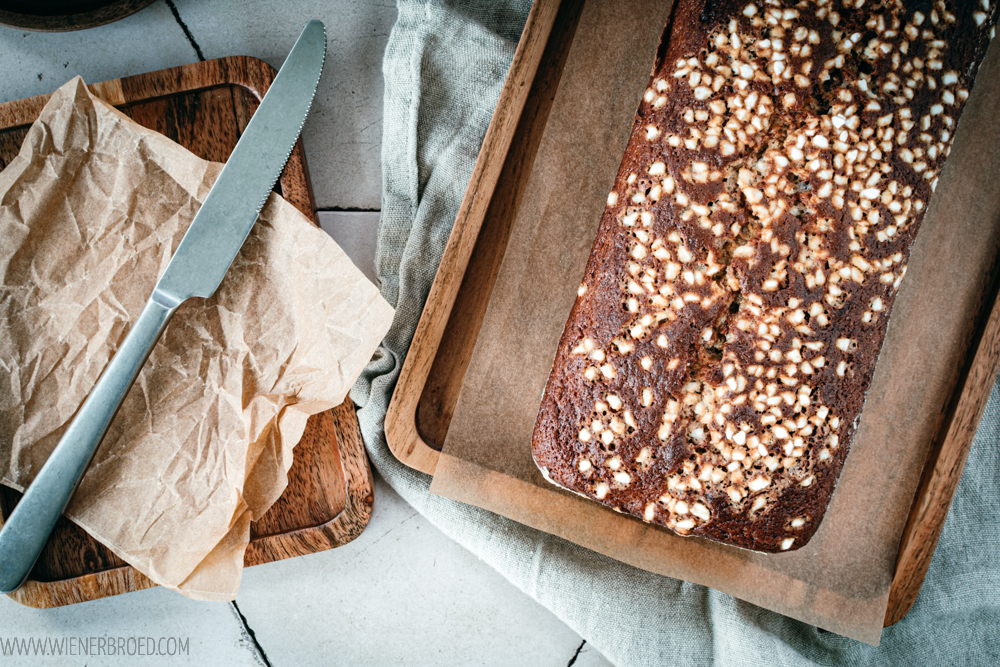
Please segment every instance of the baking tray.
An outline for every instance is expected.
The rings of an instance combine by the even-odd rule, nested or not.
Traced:
[[[536,0],[530,13],[425,306],[386,417],[387,442],[398,459],[413,468],[433,475],[448,430],[523,192],[536,153],[583,6],[583,0]],[[884,625],[897,623],[911,608],[922,585],[1000,364],[1000,306],[997,302],[997,270],[984,278],[983,294],[964,341],[964,362],[955,374],[949,401],[941,407],[939,430],[931,450],[903,532]]]
[[[300,443],[296,446],[287,488],[267,513],[251,524],[251,540],[245,555],[246,567],[338,547],[356,538],[368,523],[374,502],[374,486],[353,403],[349,399],[338,407],[310,418]],[[225,162],[274,77],[275,70],[262,61],[248,57],[228,57],[95,84],[89,89],[142,125],[166,135],[204,159]],[[26,583],[9,597],[31,607],[55,607],[152,587],[156,585],[74,524],[62,516]],[[16,155],[31,123],[35,120],[49,96],[40,96],[0,104],[0,170]],[[301,140],[296,145],[275,190],[316,223],[315,209]],[[0,485],[0,520],[9,515],[21,494]]]

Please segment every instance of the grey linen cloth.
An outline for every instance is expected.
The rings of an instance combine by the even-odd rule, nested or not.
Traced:
[[[531,4],[522,0],[453,2],[398,0],[398,15],[384,58],[383,198],[376,263],[384,297],[398,310],[389,335],[352,391],[367,449],[378,470],[401,495],[437,527],[498,570],[507,579],[555,613],[617,665],[888,665],[1000,665],[1000,492],[1000,389],[994,389],[927,578],[914,608],[903,621],[886,630],[878,648],[819,630],[708,588],[648,573],[481,509],[428,494],[430,478],[399,463],[386,445],[383,423],[391,396]]]

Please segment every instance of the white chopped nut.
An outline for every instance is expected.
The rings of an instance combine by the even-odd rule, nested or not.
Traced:
[[[782,550],[786,550],[790,549],[794,542],[796,538],[790,537],[782,540],[781,545],[780,544]]]
[[[571,352],[588,364],[582,374],[591,382],[617,379],[612,360],[647,345],[653,351],[638,363],[648,373],[655,357],[672,379],[670,392],[632,384],[604,392],[578,440],[606,444],[604,468],[613,479],[589,487],[600,500],[633,481],[627,465],[652,473],[653,445],[633,451],[629,443],[639,421],[656,418],[646,410],[661,410],[657,438],[686,440],[695,450],[667,480],[669,494],[646,506],[640,515],[647,521],[659,520],[683,535],[713,518],[706,499],[726,494],[734,512],[746,512],[745,499],[751,513],[764,511],[790,485],[812,486],[819,472],[837,458],[841,420],[822,404],[816,380],[830,366],[843,379],[853,373],[849,358],[859,341],[834,335],[836,350],[827,361],[822,326],[849,332],[847,317],[861,317],[853,326],[874,325],[890,306],[881,295],[856,295],[856,285],[897,289],[905,268],[902,253],[887,258],[886,245],[904,236],[926,207],[916,191],[922,181],[933,190],[953,138],[956,113],[969,94],[956,70],[943,70],[949,46],[936,24],[957,22],[942,2],[910,17],[872,11],[861,20],[877,37],[866,38],[832,8],[839,3],[817,0],[817,18],[836,27],[831,41],[797,22],[799,9],[747,4],[726,30],[713,33],[706,51],[694,51],[676,62],[672,75],[654,79],[642,98],[656,109],[665,107],[675,88],[668,80],[685,83],[697,103],[676,113],[688,125],[678,128],[647,119],[644,136],[684,162],[671,177],[665,158],[655,157],[626,176],[629,189],[610,193],[607,202],[620,222],[616,232],[627,240],[621,303],[627,321],[609,346],[583,340]],[[695,345],[720,354],[721,383],[702,380],[700,354],[692,359],[666,356],[679,340],[671,323],[687,326],[700,305]],[[830,111],[817,115],[797,92],[830,79],[855,56],[886,63],[877,76],[855,72],[830,89]],[[791,240],[775,231],[777,221],[789,213],[802,221]],[[819,299],[815,303],[779,294],[785,285],[797,291],[799,281]],[[722,329],[715,320],[738,291],[743,297]],[[592,479],[594,462],[582,456],[576,460],[580,473]],[[805,515],[791,518],[785,530],[801,529],[812,519]],[[828,239],[844,233],[847,258]],[[782,138],[768,146],[769,135],[780,117]],[[752,344],[750,357],[735,356],[736,345]],[[757,412],[756,426],[741,420],[746,408]],[[751,51],[740,24],[756,31]],[[893,157],[911,166],[902,173],[891,165]],[[860,10],[863,0],[841,0],[844,6]],[[796,537],[780,540],[781,551],[793,548]],[[757,286],[744,283],[748,275],[759,276]],[[812,57],[833,49],[827,62]],[[725,181],[735,163],[734,185]],[[580,284],[578,296],[588,295],[588,286]],[[927,99],[924,109],[906,106]],[[869,299],[868,307],[849,299]],[[740,156],[738,163],[718,159]]]
[[[651,451],[649,447],[643,447],[640,451],[636,458],[636,462],[641,465],[644,465],[650,461],[652,455]]]
[[[694,519],[688,519],[677,522],[675,529],[679,531],[684,532],[691,530],[695,525]]]

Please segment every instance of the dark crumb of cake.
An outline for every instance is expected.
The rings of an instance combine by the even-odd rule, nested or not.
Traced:
[[[957,122],[995,27],[995,0],[951,3],[937,0],[912,3],[856,0],[678,1],[640,107],[544,395],[533,438],[533,458],[551,481],[619,510],[675,531],[762,552],[789,551],[803,546],[819,527],[852,441],[915,235],[953,140]]]

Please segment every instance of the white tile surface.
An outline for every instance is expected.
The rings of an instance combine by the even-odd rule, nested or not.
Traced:
[[[396,15],[395,2],[377,2],[366,0],[297,0],[291,3],[275,0],[174,0],[179,12],[207,59],[238,54],[261,58],[276,68],[280,66],[305,22],[316,17],[325,23],[328,35],[328,56],[312,110],[303,130],[303,140],[318,208],[376,209],[380,207],[381,185],[380,148],[381,144],[383,82],[381,71],[382,56]]]
[[[382,98],[381,58],[395,17],[395,3],[360,0],[298,0],[292,3],[281,0],[175,0],[179,12],[207,59],[233,55],[251,55],[279,68],[306,21],[315,17],[325,22],[329,46],[325,71],[302,135],[318,208],[377,210],[380,206],[381,180],[380,162]],[[117,23],[74,33],[35,33],[0,27],[0,102],[49,92],[79,73],[88,83],[147,72],[197,61],[196,53],[164,2],[159,2]]]
[[[0,597],[0,665],[46,665],[82,664],[117,666],[137,664],[138,656],[113,655],[107,650],[97,655],[81,655],[78,648],[75,655],[51,656],[10,654],[5,651],[12,641],[45,640],[59,641],[70,638],[113,638],[117,648],[118,638],[151,638],[154,648],[161,638],[174,637],[187,642],[188,652],[165,658],[156,657],[160,664],[257,666],[264,664],[230,603],[194,602],[165,589],[156,588],[124,595],[50,610],[33,609],[19,605],[5,596]],[[164,641],[161,647],[165,652],[170,645]]]
[[[335,550],[247,569],[237,602],[270,665],[566,665],[576,656],[574,667],[599,667],[609,663],[557,618],[429,524],[379,479],[374,516],[368,528],[356,541]],[[278,68],[306,19],[319,18],[327,24],[330,46],[325,74],[303,137],[318,207],[342,209],[379,208],[382,86],[381,58],[395,15],[394,3],[359,0],[175,0],[180,14],[207,58],[241,54],[259,57]],[[7,638],[59,639],[67,636],[176,637],[189,638],[189,655],[160,660],[159,664],[248,665],[264,664],[232,605],[194,602],[165,590],[155,589],[54,610],[32,610],[0,597],[0,649]],[[118,23],[78,33],[56,34],[29,33],[0,27],[0,101],[49,92],[76,73],[93,82],[194,62],[196,54],[166,5],[162,1]],[[372,279],[377,213],[338,212],[322,213],[321,224]],[[136,664],[133,656],[101,656],[98,660],[2,656],[2,664]]]
[[[562,667],[569,662],[582,640],[560,620],[510,584],[481,561],[438,531],[379,478],[376,483],[376,508],[370,525],[356,541],[334,550],[246,569],[237,602],[272,665],[480,665],[548,665]],[[582,651],[575,665],[599,666],[608,664],[595,650]]]
[[[119,22],[84,31],[64,33],[35,33],[0,26],[0,102],[51,92],[72,77],[79,74],[89,83],[181,65],[198,60],[194,51],[163,1],[157,3]]]
[[[374,264],[379,216],[379,212],[331,211],[321,211],[318,215],[321,227],[337,242],[369,280],[377,285]]]

